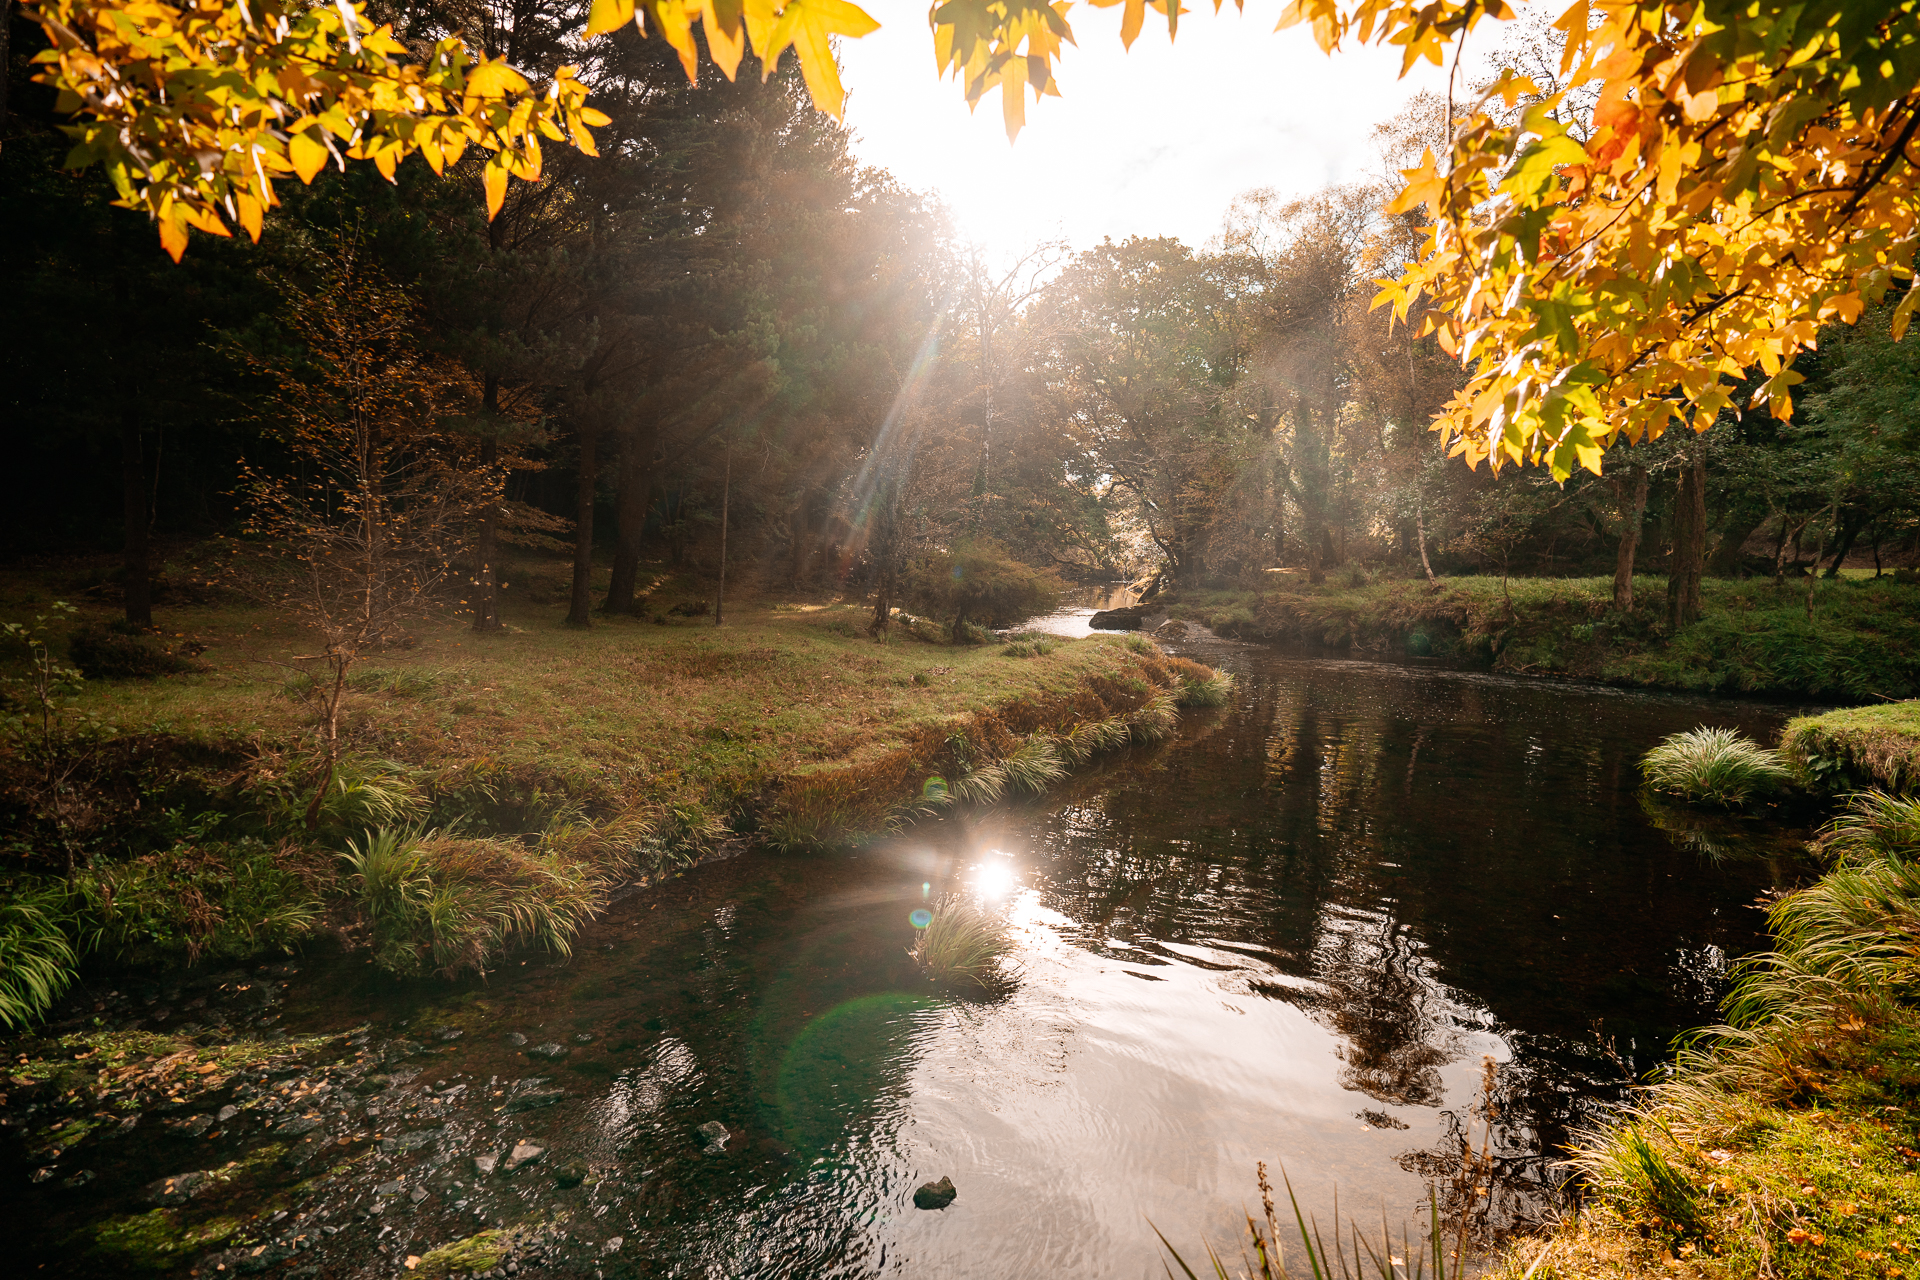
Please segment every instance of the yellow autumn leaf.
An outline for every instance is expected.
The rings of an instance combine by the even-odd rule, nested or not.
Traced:
[[[329,159],[329,151],[312,137],[312,131],[293,132],[288,141],[288,157],[303,184],[310,184]]]
[[[635,12],[634,0],[593,0],[590,10],[587,29],[588,36],[597,35],[616,30],[634,20]]]

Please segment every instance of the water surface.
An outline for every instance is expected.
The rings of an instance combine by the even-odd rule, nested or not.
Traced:
[[[395,1275],[398,1260],[495,1223],[550,1222],[549,1275],[1139,1277],[1163,1275],[1153,1226],[1177,1242],[1227,1241],[1242,1205],[1255,1204],[1254,1162],[1287,1169],[1306,1209],[1416,1220],[1429,1179],[1445,1180],[1457,1157],[1491,1057],[1501,1225],[1536,1209],[1568,1130],[1662,1060],[1676,1031],[1711,1020],[1732,959],[1761,943],[1757,895],[1804,874],[1793,835],[1753,820],[1703,821],[1641,797],[1632,761],[1666,733],[1712,723],[1771,738],[1784,709],[1410,667],[1288,657],[1248,646],[1204,642],[1188,650],[1237,674],[1232,706],[1187,716],[1175,741],[1114,759],[1042,803],[924,829],[860,850],[803,859],[744,854],[617,905],[564,967],[536,959],[473,987],[394,990],[357,958],[307,966],[285,989],[281,1027],[302,1032],[371,1023],[367,1052],[405,1065],[388,1093],[343,1108],[313,1142],[434,1124],[416,1148],[339,1144],[343,1171],[289,1191],[327,1161],[269,1178],[191,1213],[295,1211],[338,1228],[294,1260],[320,1276]],[[170,1137],[62,1157],[100,1173],[82,1192],[20,1180],[13,1219],[66,1242],[104,1215],[144,1212],[139,1189],[155,1177],[240,1157],[266,1136],[243,1117],[211,1137]],[[1006,911],[1019,932],[1018,983],[997,997],[959,998],[921,979],[906,958],[912,910],[948,891],[975,895]],[[478,1179],[470,1161],[525,1138],[550,1149],[544,1165]],[[948,1175],[960,1193],[947,1211],[915,1211],[913,1188]],[[544,1171],[577,1161],[583,1185],[558,1189]],[[506,1109],[527,1092],[565,1092],[552,1106]],[[556,1063],[527,1057],[542,1042],[565,1049]]]

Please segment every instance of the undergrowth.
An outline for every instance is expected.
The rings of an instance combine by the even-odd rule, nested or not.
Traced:
[[[1004,962],[1013,950],[1013,942],[1007,922],[962,898],[948,894],[933,906],[929,922],[921,928],[909,955],[929,978],[957,984],[989,988],[1005,980]]]

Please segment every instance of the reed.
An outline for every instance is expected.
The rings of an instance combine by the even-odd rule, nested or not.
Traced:
[[[1005,978],[1003,963],[1013,950],[1013,940],[1006,922],[961,898],[947,894],[933,906],[930,923],[923,927],[908,954],[929,977],[957,984],[990,988]]]
[[[1779,753],[1760,746],[1730,729],[1704,727],[1670,736],[1642,758],[1642,774],[1652,788],[1696,801],[1731,807],[1746,803],[1750,798],[1790,782],[1793,775]]]

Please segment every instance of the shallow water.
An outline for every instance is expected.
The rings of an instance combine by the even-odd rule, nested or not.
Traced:
[[[1496,1227],[1536,1212],[1568,1129],[1660,1061],[1676,1031],[1711,1020],[1731,960],[1761,941],[1757,894],[1803,876],[1793,832],[1646,806],[1632,762],[1662,735],[1705,722],[1770,737],[1786,710],[1419,668],[1295,658],[1222,642],[1187,650],[1239,676],[1233,706],[1189,715],[1174,742],[1116,759],[1044,802],[838,855],[796,859],[744,854],[617,905],[564,967],[534,960],[472,987],[393,990],[359,959],[308,963],[280,994],[278,1027],[298,1033],[372,1023],[361,1044],[399,1079],[364,1104],[348,1102],[308,1139],[326,1158],[255,1179],[187,1214],[303,1213],[310,1241],[286,1264],[326,1276],[397,1275],[401,1259],[496,1223],[551,1222],[544,1247],[521,1270],[562,1275],[1120,1277],[1163,1275],[1154,1226],[1182,1247],[1229,1240],[1241,1206],[1257,1204],[1255,1161],[1286,1169],[1307,1210],[1419,1221],[1428,1178],[1445,1178],[1481,1089],[1484,1058],[1495,1060]],[[238,1158],[264,1141],[272,1118],[247,1114],[201,1138],[169,1133],[75,1148],[60,1164],[98,1174],[78,1190],[20,1176],[7,1218],[68,1274],[115,1274],[106,1260],[76,1261],[91,1223],[148,1209],[140,1190],[154,1178]],[[949,890],[978,895],[1007,909],[1019,932],[1019,982],[999,998],[959,999],[921,980],[905,957],[913,909]],[[526,1138],[549,1148],[542,1165],[477,1179],[470,1159]],[[913,1188],[946,1175],[960,1194],[946,1211],[915,1211]],[[548,1171],[577,1161],[584,1185],[558,1189]],[[560,1091],[554,1104],[514,1112],[515,1098]],[[556,1062],[526,1056],[542,1042],[565,1049]]]

